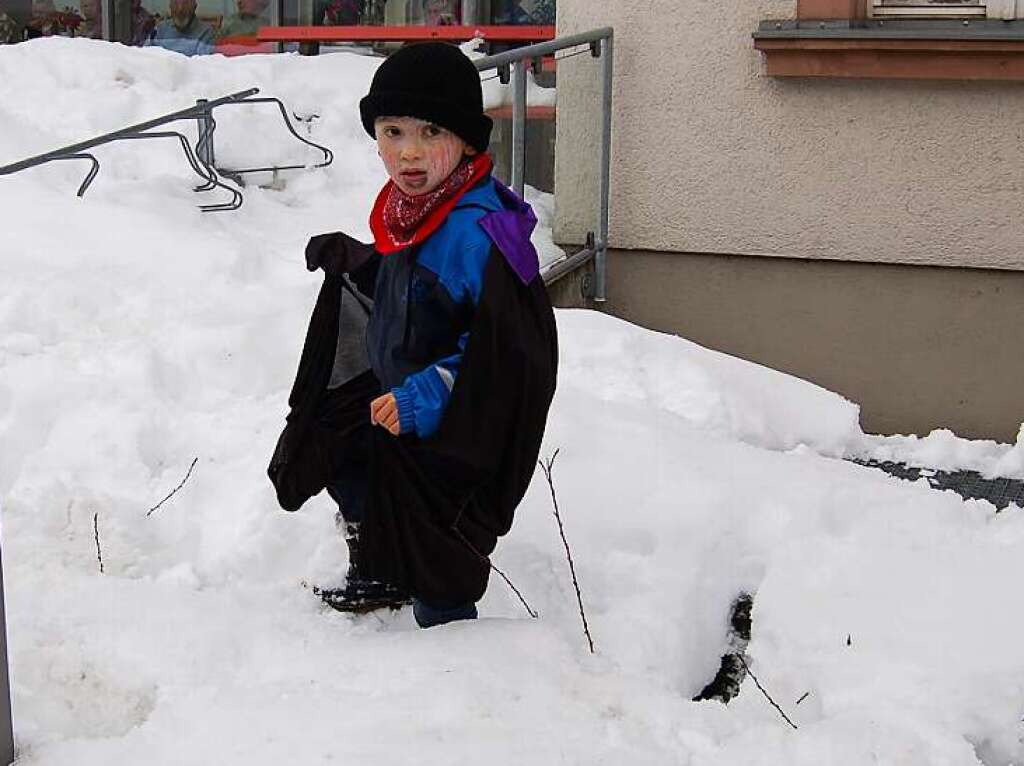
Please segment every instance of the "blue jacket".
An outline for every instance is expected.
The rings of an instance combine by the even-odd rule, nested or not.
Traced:
[[[495,243],[480,221],[490,213],[513,210],[525,220],[517,233],[528,242],[535,220],[530,207],[503,188],[501,195],[493,179],[489,177],[465,194],[439,228],[419,246],[382,257],[374,290],[374,306],[367,327],[367,348],[371,367],[384,388],[393,392],[398,406],[401,433],[427,438],[436,432],[452,392],[469,338],[469,328],[482,291],[484,270]]]

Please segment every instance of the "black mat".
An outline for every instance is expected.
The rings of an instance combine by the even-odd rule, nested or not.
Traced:
[[[855,459],[851,462],[878,469],[898,478],[914,482],[924,477],[933,488],[940,490],[952,490],[965,499],[984,499],[992,503],[999,511],[1013,505],[1024,508],[1024,481],[1005,478],[986,479],[979,472],[966,470],[956,471],[946,471],[908,466],[903,463],[889,461],[859,460]]]

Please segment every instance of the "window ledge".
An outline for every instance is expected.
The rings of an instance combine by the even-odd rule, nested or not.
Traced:
[[[763,21],[753,36],[755,48],[765,54],[767,75],[775,77],[805,77],[1024,81],[1024,21],[960,20],[875,20],[866,21]]]

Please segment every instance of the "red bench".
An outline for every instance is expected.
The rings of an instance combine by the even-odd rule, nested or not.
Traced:
[[[275,53],[277,46],[271,43],[261,42],[256,36],[233,36],[216,39],[215,44],[215,52],[229,57],[256,53],[263,54]]]
[[[257,37],[260,42],[269,43],[300,42],[300,52],[309,55],[317,55],[320,43],[368,42],[417,42],[435,40],[463,42],[478,38],[494,43],[529,44],[555,39],[555,26],[499,26],[493,25],[461,26],[347,26],[266,26],[260,28]]]

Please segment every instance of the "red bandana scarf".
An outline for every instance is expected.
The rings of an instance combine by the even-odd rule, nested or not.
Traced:
[[[444,182],[432,191],[421,195],[407,195],[390,179],[379,194],[373,208],[370,219],[370,225],[375,241],[375,249],[382,254],[390,254],[422,242],[438,228],[465,193],[474,186],[492,170],[493,162],[488,154],[478,154],[461,163]]]

